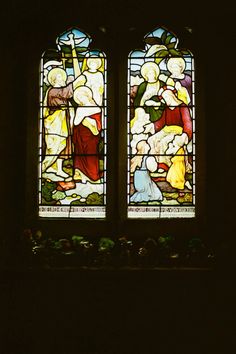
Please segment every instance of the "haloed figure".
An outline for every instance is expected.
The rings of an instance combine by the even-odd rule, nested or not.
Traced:
[[[137,94],[134,100],[134,107],[140,107],[138,106],[144,107],[146,113],[150,114],[150,120],[153,122],[159,119],[162,113],[163,108],[160,101],[158,94],[160,88],[164,86],[165,83],[160,79],[160,70],[158,65],[154,62],[147,62],[142,65],[141,70],[141,74],[145,81],[140,84],[138,89]]]
[[[76,110],[74,121],[73,135],[72,139],[74,146],[74,180],[82,181],[84,184],[87,181],[94,183],[100,183],[99,159],[98,155],[99,151],[98,147],[100,139],[100,134],[102,126],[101,123],[101,108],[96,103],[93,98],[93,94],[90,88],[82,86],[76,89],[74,93],[74,99],[78,106]]]
[[[44,118],[45,138],[46,149],[45,153],[45,157],[42,163],[42,172],[53,173],[62,178],[66,178],[70,176],[63,171],[63,151],[66,147],[69,134],[68,129],[69,129],[68,122],[70,118],[69,103],[69,99],[73,97],[73,92],[75,88],[85,82],[85,78],[81,75],[71,83],[67,84],[67,75],[65,70],[61,68],[52,68],[48,74],[48,82],[50,83],[51,87],[47,90],[44,101],[44,110],[43,114]]]
[[[185,61],[182,57],[174,57],[169,59],[167,63],[167,68],[171,74],[169,79],[173,80],[173,84],[175,87],[177,91],[177,97],[181,100],[186,104],[188,104],[191,102],[192,90],[192,80],[190,76],[184,73],[185,69],[186,66]],[[171,84],[171,80],[170,83],[168,84]]]
[[[98,57],[93,56],[88,58],[87,61],[88,70],[84,70],[83,74],[86,78],[86,86],[87,86],[91,89],[93,94],[93,98],[97,105],[101,106],[103,102],[104,82],[103,74],[102,73],[99,69],[102,65],[102,59]]]

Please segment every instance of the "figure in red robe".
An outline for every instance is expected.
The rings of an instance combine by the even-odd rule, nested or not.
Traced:
[[[74,99],[78,106],[75,113],[73,132],[72,141],[74,145],[74,180],[81,181],[84,183],[87,181],[92,182],[100,182],[100,178],[101,176],[99,166],[99,147],[100,135],[102,126],[101,119],[102,112],[100,107],[95,103],[91,89],[85,86],[81,86],[74,91]]]

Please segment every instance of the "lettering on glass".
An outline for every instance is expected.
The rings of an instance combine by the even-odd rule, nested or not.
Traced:
[[[192,53],[188,50],[178,48],[178,40],[176,36],[165,28],[160,27],[144,36],[145,50],[135,50],[130,53],[128,60],[128,187],[128,217],[140,218],[195,217],[195,169],[195,136],[194,125],[195,117],[194,94],[194,63]]]
[[[105,217],[105,211],[106,197],[105,193],[106,175],[106,61],[104,53],[99,50],[91,50],[89,46],[92,40],[89,35],[73,27],[58,37],[56,41],[57,48],[45,51],[41,58],[40,107],[39,165],[39,216],[44,217],[96,217],[101,218]]]

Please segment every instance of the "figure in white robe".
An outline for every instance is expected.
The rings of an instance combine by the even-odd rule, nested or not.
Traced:
[[[87,62],[88,70],[83,71],[83,74],[86,78],[86,86],[90,88],[93,94],[93,98],[95,102],[100,107],[103,103],[104,83],[104,78],[103,74],[99,69],[102,65],[102,59],[94,56],[95,57],[88,57]]]

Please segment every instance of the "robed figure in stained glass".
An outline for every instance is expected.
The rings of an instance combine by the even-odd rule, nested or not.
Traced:
[[[52,68],[48,74],[48,81],[51,86],[47,89],[44,100],[44,108],[43,112],[44,116],[45,138],[46,148],[45,157],[42,163],[42,172],[53,173],[62,178],[67,178],[70,176],[63,171],[63,154],[67,157],[71,152],[71,148],[69,140],[70,124],[70,114],[71,112],[69,99],[73,98],[73,93],[76,87],[85,83],[86,79],[81,74],[77,57],[74,53],[75,51],[74,33],[70,33],[67,44],[70,44],[72,49],[74,71],[75,75],[75,80],[69,83],[66,71],[61,68]]]
[[[185,185],[185,173],[186,169],[185,164],[185,156],[184,158],[185,151],[184,147],[192,140],[192,121],[189,109],[182,101],[178,99],[174,91],[175,90],[167,89],[162,92],[160,92],[166,104],[165,108],[160,119],[154,123],[153,122],[155,132],[161,132],[158,137],[158,133],[153,135],[148,139],[153,154],[158,155],[160,154],[159,148],[162,144],[162,150],[167,156],[166,163],[169,168],[167,174],[166,179],[170,184],[173,187],[179,190],[183,190]],[[174,151],[179,158],[170,158]],[[190,186],[189,182],[186,186]],[[177,149],[175,152],[175,146]]]
[[[151,178],[149,172],[154,172],[157,168],[157,163],[154,157],[147,155],[150,149],[149,144],[144,140],[140,140],[137,145],[137,154],[131,161],[131,172],[134,172],[134,186],[136,191],[131,197],[131,201],[134,202],[159,201],[163,199],[161,191],[155,183]]]
[[[81,86],[74,91],[74,99],[78,106],[76,110],[74,121],[73,135],[72,139],[74,146],[74,180],[86,182],[86,180],[94,182],[99,182],[100,177],[99,164],[98,147],[102,123],[101,118],[101,107],[98,106],[94,100],[92,91],[89,87]]]

